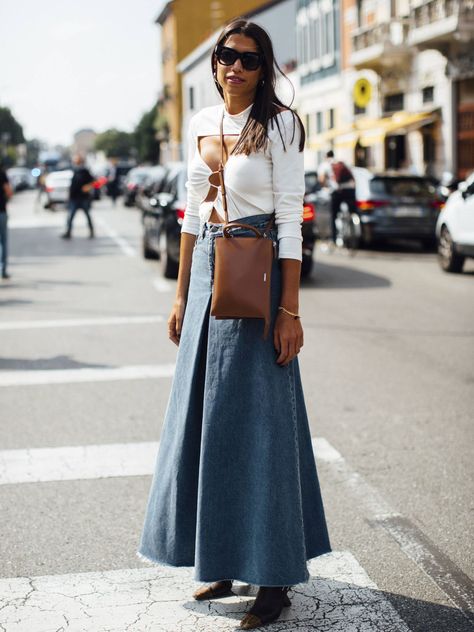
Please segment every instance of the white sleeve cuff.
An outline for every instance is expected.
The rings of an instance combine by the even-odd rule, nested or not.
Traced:
[[[278,253],[278,259],[293,259],[297,260],[302,261],[302,237],[297,237],[289,236],[279,238],[278,242],[279,246]]]
[[[198,235],[199,231],[200,223],[200,219],[196,216],[185,212],[185,214],[181,228],[181,232],[190,233],[188,234]]]

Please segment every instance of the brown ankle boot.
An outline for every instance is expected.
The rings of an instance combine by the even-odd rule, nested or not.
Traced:
[[[260,587],[253,605],[240,622],[241,629],[250,629],[257,628],[265,624],[276,620],[280,615],[283,608],[291,605],[291,602],[287,595],[287,593],[290,587],[265,587]]]
[[[198,589],[192,596],[197,600],[202,600],[221,597],[231,594],[232,580],[221,580],[213,583],[209,586],[204,586]]]

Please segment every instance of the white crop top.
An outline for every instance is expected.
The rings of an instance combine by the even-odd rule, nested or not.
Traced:
[[[280,129],[285,141],[285,149],[275,120],[268,125],[268,145],[265,151],[249,154],[230,154],[225,165],[225,183],[227,196],[229,221],[243,219],[248,216],[275,212],[275,222],[277,226],[280,258],[302,259],[302,237],[301,228],[305,187],[303,153],[299,151],[300,129],[290,110],[284,110],[277,115]],[[219,135],[222,113],[224,108],[224,134],[235,134],[239,135],[246,122],[252,106],[235,115],[229,114],[225,105],[205,107],[191,118],[188,131],[188,157],[187,204],[181,231],[197,235],[203,222],[208,221],[214,206],[222,218],[224,213],[220,188],[214,201],[204,202],[211,186],[208,180],[211,170],[199,153],[197,140],[200,136]]]

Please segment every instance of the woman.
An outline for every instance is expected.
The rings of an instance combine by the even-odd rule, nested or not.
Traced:
[[[179,273],[176,299],[168,323],[170,339],[179,345],[174,379],[169,401],[138,554],[154,562],[176,566],[195,566],[195,580],[214,583],[199,589],[193,596],[199,600],[231,594],[233,579],[260,586],[256,598],[239,625],[248,630],[279,618],[283,607],[291,604],[286,593],[293,584],[309,581],[306,560],[331,551],[312,448],[297,359],[304,337],[297,309],[302,248],[301,226],[304,188],[303,156],[304,132],[300,119],[275,96],[275,64],[271,42],[264,29],[241,18],[230,23],[220,36],[212,56],[213,76],[224,104],[203,109],[192,118],[189,129],[188,198],[182,229]],[[217,320],[209,314],[213,280],[215,239],[222,238],[222,193],[215,178],[221,156],[219,131],[222,116],[226,151],[225,176],[229,218],[263,229],[275,210],[275,225],[269,233],[278,245],[271,276],[272,312],[271,335],[262,339],[262,321],[255,319]],[[251,230],[235,229],[239,235],[251,236]]]

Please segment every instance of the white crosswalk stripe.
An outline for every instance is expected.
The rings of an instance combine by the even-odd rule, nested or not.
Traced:
[[[4,603],[0,613],[0,626],[8,632],[44,632],[48,631],[89,632],[216,632],[234,630],[255,596],[257,588],[241,582],[234,582],[233,595],[218,600],[198,602],[190,597],[196,588],[191,569],[154,565],[150,568],[132,569],[62,575],[0,579],[0,600]],[[343,551],[320,556],[309,562],[310,581],[296,586],[288,593],[293,606],[284,609],[278,622],[271,625],[274,632],[346,632],[350,630],[361,632],[410,632],[384,595],[371,580],[351,553]]]
[[[28,330],[31,329],[80,327],[95,326],[101,326],[139,324],[146,324],[162,322],[166,319],[161,315],[151,315],[149,316],[108,317],[96,318],[75,318],[48,320],[39,320],[9,321],[0,322],[0,331]]]
[[[143,379],[173,377],[175,364],[164,364],[162,365],[147,365],[125,366],[109,368],[89,368],[49,370],[4,371],[0,373],[0,387],[20,386],[88,382]]]
[[[24,483],[106,478],[121,476],[133,476],[152,475],[160,442],[138,442],[132,443],[36,448],[32,449],[17,449],[0,451],[0,485]],[[328,442],[323,439],[313,439],[316,457],[326,460]]]

